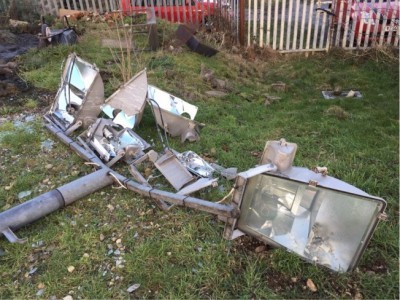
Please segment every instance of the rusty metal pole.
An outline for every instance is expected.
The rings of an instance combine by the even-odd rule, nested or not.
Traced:
[[[245,43],[245,38],[244,34],[245,30],[245,0],[239,0],[239,42],[242,47]]]

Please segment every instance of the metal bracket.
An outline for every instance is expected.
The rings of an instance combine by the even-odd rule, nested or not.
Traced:
[[[388,217],[388,215],[384,212],[383,212],[378,215],[378,219],[381,221],[387,221]]]
[[[11,229],[7,227],[3,232],[2,230],[3,235],[7,238],[10,243],[18,243],[22,244],[26,242],[27,240],[27,238],[23,238],[23,239],[18,238],[15,234]]]
[[[318,182],[314,180],[310,180],[308,184],[310,185],[308,186],[311,186],[316,187],[318,184]]]
[[[73,125],[66,130],[65,133],[68,136],[73,132],[82,126],[82,124],[83,124],[81,120],[78,121]]]

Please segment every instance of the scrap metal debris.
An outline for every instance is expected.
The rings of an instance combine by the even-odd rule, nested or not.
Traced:
[[[338,91],[326,90],[321,92],[323,93],[322,94],[325,99],[329,100],[339,98],[352,98],[361,99],[363,96],[360,91],[356,90],[342,91]]]
[[[105,101],[105,104],[102,111],[106,113],[108,117],[112,118],[115,123],[125,127],[132,128],[138,125],[141,121],[146,102],[147,88],[147,77],[146,70],[143,70],[137,74],[115,92]]]
[[[80,58],[75,53],[71,53],[67,58],[61,80],[60,88],[57,93],[56,98],[47,116],[54,122],[69,134],[82,126],[86,128],[95,122],[101,110],[101,106],[104,102],[104,85],[98,68]]]
[[[207,178],[211,177],[215,169],[203,159],[198,155],[192,151],[187,151],[177,155],[178,158],[183,165],[191,172],[198,176],[204,177]]]
[[[144,155],[144,150],[148,149],[150,145],[129,128],[122,128],[111,120],[99,118],[93,125],[91,125],[87,132],[87,141],[97,152],[102,160],[109,163],[110,158],[113,158],[108,165],[110,166],[115,163],[122,157],[128,163]]]
[[[193,51],[204,56],[209,57],[213,56],[218,53],[218,50],[217,50],[198,41],[194,36],[194,30],[188,27],[187,25],[182,24],[178,26],[178,28],[175,35]]]
[[[347,271],[354,268],[386,207],[384,199],[374,197],[346,183],[321,173],[316,173],[307,169],[291,166],[298,146],[284,140],[267,142],[258,167],[238,174],[236,168],[224,168],[215,164],[210,164],[193,151],[178,152],[168,147],[160,154],[150,148],[149,144],[131,129],[142,119],[146,96],[158,125],[171,135],[194,141],[199,139],[198,132],[202,125],[193,120],[199,108],[153,86],[148,86],[145,70],[139,73],[109,98],[104,107],[104,93],[102,80],[96,67],[72,54],[68,57],[62,77],[61,85],[50,111],[45,117],[47,128],[62,141],[86,160],[100,169],[97,171],[0,213],[0,232],[11,242],[25,243],[12,231],[114,183],[154,200],[161,209],[168,210],[175,205],[179,205],[215,214],[226,223],[224,237],[230,240],[246,233],[275,246],[282,246],[311,262],[320,264],[337,271]],[[221,201],[231,199],[230,205],[194,198],[188,195],[205,188],[217,186],[217,178],[212,177],[216,172],[229,179],[236,178],[235,186]],[[143,175],[139,168],[148,163],[152,164],[175,189],[176,193],[158,190],[150,185],[149,179],[154,177],[151,169]],[[123,158],[134,180],[130,180],[109,168]],[[119,257],[120,250],[110,250],[116,257],[116,267],[123,268],[125,261]],[[68,136],[81,127],[86,129],[74,140]],[[17,195],[20,199],[31,194],[30,190]],[[127,292],[134,292],[140,285],[132,285]],[[102,110],[110,119],[99,117]],[[308,283],[309,290],[316,291],[316,287]],[[71,265],[67,271],[72,272],[76,269]],[[109,204],[108,209],[113,212],[114,206]],[[46,168],[54,168],[50,163]],[[70,223],[76,226],[76,220]],[[116,243],[121,244],[120,238]]]
[[[148,99],[154,111],[154,114],[157,124],[173,137],[181,136],[181,143],[187,140],[191,142],[197,141],[201,138],[199,135],[201,128],[205,126],[204,124],[194,121],[198,109],[199,108],[186,102],[181,99],[166,92],[151,85],[148,85]]]

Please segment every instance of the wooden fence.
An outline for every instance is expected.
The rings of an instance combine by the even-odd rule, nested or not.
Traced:
[[[388,44],[399,48],[399,4],[399,0],[190,0],[187,5],[184,0],[128,0],[133,7],[140,8],[152,7],[158,11],[160,17],[183,23],[206,23],[205,9],[214,4],[217,24],[226,30],[231,30],[232,34],[237,37],[247,35],[244,42],[249,46],[269,47],[282,53],[326,51],[333,46],[349,49],[361,49]],[[40,6],[42,14],[52,14],[57,15],[60,8],[91,11],[102,13],[120,9],[120,0],[15,0],[22,2],[33,1]],[[183,10],[184,14],[165,16],[176,7]],[[0,11],[4,11],[9,4],[11,0],[0,0]],[[240,12],[245,16],[244,21],[245,26],[239,26],[239,18]],[[245,9],[241,12],[239,2],[246,1]]]
[[[327,51],[333,46],[341,47],[345,49],[358,49],[387,44],[399,47],[399,0],[327,0],[323,1],[319,0],[249,0],[247,11],[247,46],[256,45],[263,47],[269,47],[282,53],[297,52]]]

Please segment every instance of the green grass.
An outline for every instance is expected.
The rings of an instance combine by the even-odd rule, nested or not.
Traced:
[[[19,236],[28,238],[28,243],[21,245],[8,243],[3,236],[0,240],[0,298],[35,298],[38,291],[44,288],[42,298],[63,297],[69,294],[74,298],[224,298],[353,298],[361,296],[366,299],[397,299],[399,291],[398,256],[398,194],[398,158],[399,82],[398,61],[388,61],[378,55],[358,57],[353,55],[340,56],[336,53],[304,57],[279,58],[272,61],[248,61],[223,51],[209,59],[175,46],[176,51],[169,51],[169,44],[165,44],[165,50],[137,54],[132,68],[134,73],[147,66],[148,82],[200,107],[196,119],[206,124],[199,142],[182,144],[176,139],[169,139],[171,147],[179,151],[192,150],[226,167],[236,166],[241,172],[256,165],[267,140],[277,140],[283,137],[299,145],[294,165],[312,168],[317,165],[328,166],[329,174],[388,201],[388,220],[380,223],[356,270],[350,273],[338,274],[321,267],[314,266],[283,250],[269,247],[258,253],[254,250],[263,243],[248,236],[229,242],[222,238],[223,224],[211,215],[177,207],[167,212],[160,211],[151,200],[114,187],[105,188],[16,232]],[[39,119],[25,127],[17,127],[11,122],[0,124],[0,208],[4,210],[91,172],[91,168],[43,128]],[[106,95],[112,93],[122,81],[118,69],[112,62],[109,49],[99,48],[99,33],[88,28],[80,43],[72,47],[53,47],[29,53],[20,62],[24,77],[35,86],[55,91],[58,87],[62,62],[71,50],[109,74],[105,84]],[[201,64],[215,72],[215,77],[230,81],[232,89],[224,98],[208,98],[204,93],[213,87],[200,76]],[[334,86],[362,91],[362,100],[345,99],[323,100],[320,90]],[[153,140],[157,151],[162,149],[150,111],[147,107],[137,133],[148,141]],[[232,183],[222,180],[225,191],[198,192],[197,197],[218,201],[230,190]],[[274,91],[271,85],[278,81],[286,83],[289,88],[284,92]],[[55,141],[51,152],[44,151],[40,144],[47,139]],[[282,98],[269,105],[264,104],[266,94]],[[18,192],[32,190],[30,197],[18,200]],[[311,292],[307,287],[308,278],[316,284],[317,292]],[[134,283],[141,285],[132,295],[125,290]],[[23,109],[37,109],[30,99]],[[13,107],[3,105],[2,110],[13,113]],[[71,274],[67,269],[70,265],[76,268]]]

